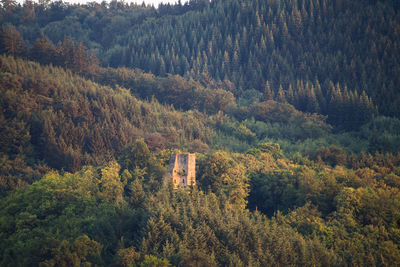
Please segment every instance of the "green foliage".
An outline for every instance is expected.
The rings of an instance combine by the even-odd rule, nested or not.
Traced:
[[[61,174],[51,171],[38,181],[9,193],[0,203],[0,252],[3,265],[32,265],[55,266],[116,264],[120,266],[153,266],[188,265],[192,264],[212,266],[237,265],[245,266],[288,265],[368,265],[397,264],[400,256],[398,246],[400,198],[398,164],[388,155],[377,154],[366,158],[373,169],[365,167],[353,170],[338,165],[334,168],[321,162],[312,162],[297,155],[295,163],[285,157],[277,144],[264,143],[244,154],[217,152],[207,155],[198,154],[197,177],[201,190],[195,187],[188,191],[165,186],[154,186],[154,181],[146,170],[158,169],[166,161],[162,155],[165,151],[156,155],[150,152],[143,140],[139,140],[124,150],[123,156],[130,167],[122,171],[116,162],[110,162],[101,168],[85,167],[78,172]],[[154,171],[154,179],[159,178]]]
[[[118,175],[119,167],[114,163],[110,163],[110,165],[99,170],[92,167],[87,167],[74,174],[67,173],[63,175],[53,172],[49,173],[39,181],[15,192],[2,201],[0,217],[1,223],[1,250],[2,260],[1,265],[14,265],[29,266],[41,264],[45,266],[67,266],[85,264],[105,264],[100,254],[108,255],[116,244],[118,236],[118,229],[122,225],[117,219],[117,212],[115,204],[121,205],[120,191],[109,191],[111,183],[111,177],[115,177],[112,187],[124,187]],[[21,255],[14,258],[13,255]]]
[[[281,170],[283,171],[278,171],[254,174],[251,177],[251,186],[250,190],[251,194],[249,198],[249,206],[252,208],[256,208],[269,215],[273,215],[274,212],[281,211],[286,212],[292,207],[304,205],[305,197],[300,187],[299,174],[292,171]]]
[[[388,152],[395,153],[400,150],[399,144],[400,138],[399,134],[400,132],[400,120],[396,118],[382,117],[378,117],[369,123],[363,126],[360,131],[360,135],[364,137],[368,137],[369,141],[369,150],[371,153],[380,152]]]
[[[146,73],[138,69],[132,70],[125,68],[120,68],[116,69],[110,68],[101,68],[97,79],[98,83],[114,86],[117,84],[131,90],[132,94],[143,99],[149,99],[154,96],[161,103],[174,105],[174,107],[185,110],[195,109],[210,114],[215,113],[221,110],[226,110],[235,105],[235,98],[232,93],[219,87],[207,87],[193,80],[189,80],[177,75],[169,75],[166,77],[161,77]]]
[[[136,251],[135,247],[129,247],[127,248],[123,248],[118,250],[116,256],[116,263],[121,266],[135,266],[135,264],[140,258],[140,254],[137,252]]]
[[[346,151],[345,151],[339,147],[335,146],[330,146],[332,147],[326,148],[322,147],[317,150],[316,153],[317,160],[322,160],[326,163],[334,167],[334,166],[339,165],[345,165],[347,161],[347,155]]]
[[[391,0],[373,1],[276,1],[254,0],[196,1],[184,4],[162,5],[158,8],[116,1],[81,5],[45,1],[18,3],[3,0],[0,9],[0,53],[0,78],[0,266],[7,266],[304,266],[400,266],[400,146],[399,63],[398,13],[400,5]],[[184,191],[163,185],[162,179],[170,157],[179,150],[210,154],[197,154],[197,187]]]
[[[284,158],[277,160],[277,164],[260,165],[267,159],[265,154],[251,150],[244,159],[248,168],[250,182],[249,209],[258,210],[270,215],[276,214],[276,220],[293,228],[303,235],[320,241],[327,247],[333,249],[343,265],[368,265],[397,264],[399,252],[398,245],[399,188],[397,182],[396,167],[397,163],[391,164],[391,157],[378,154],[367,157],[354,165],[360,166],[364,160],[372,169],[362,167],[356,170],[348,170],[339,165],[334,168],[328,167],[321,162],[316,164],[306,160],[297,155],[297,164],[293,164]]]
[[[228,202],[219,200],[213,193],[206,194],[200,191],[194,190],[189,194],[182,191],[172,192],[165,188],[159,192],[151,203],[151,208],[155,214],[155,218],[148,221],[148,234],[143,243],[143,253],[150,253],[160,258],[168,258],[172,264],[177,265],[195,264],[202,266],[223,266],[227,265],[236,266],[266,266],[271,264],[284,265],[292,264],[297,265],[335,265],[336,257],[317,242],[304,239],[287,227],[271,222],[260,214],[250,214],[243,210],[231,208]]]
[[[139,181],[143,181],[145,178],[147,181],[151,181],[152,187],[160,187],[162,183],[162,178],[165,172],[165,168],[161,165],[160,161],[155,158],[148,148],[147,144],[142,140],[137,140],[131,145],[129,145],[123,149],[121,154],[119,158],[119,161],[123,169],[127,170],[135,180],[129,186],[131,192],[135,192],[139,195],[132,195],[131,202],[136,205],[140,205],[142,197],[140,196],[143,189]],[[132,182],[128,178],[128,183]]]
[[[198,173],[199,181],[204,189],[210,188],[212,192],[216,193],[219,196],[224,196],[227,198],[227,202],[236,208],[244,209],[247,203],[246,198],[248,195],[248,178],[245,173],[245,169],[243,165],[235,161],[226,153],[216,152],[205,159],[200,164]]]
[[[256,120],[265,122],[274,123],[292,124],[297,125],[314,126],[314,128],[320,128],[323,130],[329,130],[330,126],[324,123],[324,117],[316,114],[311,115],[302,113],[295,109],[292,105],[284,103],[279,103],[270,99],[269,101],[259,103],[252,106],[251,112]]]
[[[142,267],[168,267],[173,266],[165,259],[160,259],[154,256],[150,255],[146,255],[144,258],[144,259],[140,264],[139,266]]]
[[[200,96],[205,92],[215,94],[215,102],[228,103],[231,97],[217,88],[223,88],[240,98],[240,104],[248,105],[259,99],[291,104],[301,111],[328,115],[328,122],[345,129],[356,129],[377,114],[376,105],[381,113],[388,116],[399,116],[399,98],[395,88],[399,83],[398,48],[396,34],[398,6],[391,1],[338,3],[326,1],[315,3],[311,1],[285,1],[281,2],[256,0],[250,1],[230,0],[213,2],[201,1],[191,1],[184,5],[153,7],[122,3],[75,5],[56,2],[50,5],[45,3],[33,5],[30,1],[21,6],[8,5],[2,9],[0,20],[3,24],[13,24],[31,44],[44,33],[56,44],[66,36],[75,43],[81,42],[95,51],[105,66],[137,68],[162,76],[168,74],[186,76],[218,90],[189,90],[182,95]],[[83,61],[88,62],[87,57],[81,53],[80,61],[62,61],[64,65],[80,72]],[[199,101],[212,110],[217,110],[216,106],[208,105],[202,96]],[[167,96],[168,101],[175,100],[173,95]],[[185,98],[180,105],[185,106]]]
[[[266,153],[270,154],[276,159],[281,158],[283,157],[283,153],[281,149],[280,148],[279,144],[271,143],[259,143],[256,148],[252,149],[251,149],[247,152],[256,156],[260,155],[262,153]]]
[[[2,152],[8,155],[12,159],[19,155],[32,166],[42,160],[49,166],[56,169],[75,170],[86,164],[93,164],[98,165],[117,157],[125,146],[133,144],[136,139],[157,132],[164,138],[169,147],[191,145],[193,141],[197,140],[208,144],[215,133],[208,124],[207,119],[202,113],[190,111],[186,113],[176,111],[171,107],[163,106],[154,100],[147,102],[137,100],[126,90],[119,87],[115,89],[99,85],[63,70],[49,66],[43,67],[36,63],[24,61],[10,57],[2,56],[0,60],[1,78],[1,102],[2,110],[0,115]]]
[[[151,164],[151,154],[146,144],[143,140],[136,140],[135,143],[124,148],[121,153],[120,159],[119,161],[123,169],[135,170],[137,168],[141,169],[145,169],[149,167]]]
[[[49,246],[43,249],[50,255],[50,259],[44,261],[40,263],[40,266],[66,266],[81,266],[90,265],[95,262],[96,258],[100,258],[101,245],[97,242],[92,240],[86,235],[83,235],[76,238],[72,243],[68,241],[64,240],[58,243],[57,240],[49,240]]]

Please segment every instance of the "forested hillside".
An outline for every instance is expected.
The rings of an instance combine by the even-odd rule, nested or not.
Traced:
[[[60,1],[25,1],[22,5],[10,0],[0,2],[0,266],[377,266],[400,266],[400,57],[400,4],[393,0],[368,1],[286,0],[192,0],[184,4],[152,6],[139,5],[116,1],[75,5]],[[172,153],[196,152],[196,186],[185,191],[162,181]]]
[[[353,106],[355,101],[366,93],[378,107],[380,114],[399,117],[400,96],[397,89],[399,82],[399,4],[392,0],[370,1],[328,1],[324,0],[270,1],[243,0],[213,1],[193,0],[182,6],[162,6],[158,9],[121,3],[113,0],[109,5],[92,3],[84,6],[70,6],[60,2],[36,6],[28,1],[24,7],[8,7],[3,12],[3,21],[16,25],[31,44],[43,31],[55,44],[66,35],[76,41],[81,41],[96,52],[104,65],[134,67],[160,75],[171,73],[201,80],[208,76],[216,80],[230,80],[235,86],[234,94],[238,96],[249,90],[263,92],[267,82],[275,95],[283,97],[301,111],[316,112],[332,115],[332,123],[340,124],[345,116],[350,116],[355,110],[342,110],[342,106]],[[361,119],[354,114],[350,124],[358,123]],[[279,93],[281,85],[283,92]]]

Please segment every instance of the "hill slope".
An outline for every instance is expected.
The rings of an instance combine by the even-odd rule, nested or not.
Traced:
[[[183,6],[162,6],[158,9],[125,4],[115,1],[108,5],[94,4],[79,6],[56,2],[46,6],[36,5],[2,9],[2,22],[16,25],[32,44],[41,31],[55,43],[67,36],[93,49],[105,65],[114,66],[137,67],[157,75],[176,74],[200,80],[208,76],[216,80],[230,80],[236,87],[235,95],[240,96],[245,91],[253,89],[263,93],[267,80],[273,92],[278,96],[280,85],[286,99],[300,110],[335,116],[335,112],[353,112],[331,109],[336,100],[350,106],[353,96],[349,93],[362,95],[364,90],[378,107],[380,113],[387,116],[399,116],[399,95],[396,89],[400,85],[399,48],[399,6],[397,1],[388,0],[374,1],[352,1],[300,0],[293,1],[229,0],[225,1],[193,1]],[[333,118],[330,122],[340,125],[342,121]],[[352,123],[357,122],[359,118],[352,117]]]

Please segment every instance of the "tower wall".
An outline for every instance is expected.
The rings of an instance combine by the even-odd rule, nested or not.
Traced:
[[[171,157],[168,169],[164,177],[164,182],[168,182],[171,178],[175,189],[176,188],[180,187],[186,188],[190,186],[194,186],[196,184],[195,173],[195,154],[186,153],[188,154],[172,154]]]

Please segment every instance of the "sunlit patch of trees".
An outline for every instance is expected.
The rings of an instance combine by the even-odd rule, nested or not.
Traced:
[[[286,158],[277,144],[263,143],[243,154],[220,152],[197,155],[198,187],[187,191],[173,189],[172,184],[163,184],[161,180],[163,167],[167,164],[171,150],[162,150],[157,153],[150,152],[143,140],[137,140],[123,151],[118,161],[112,161],[100,167],[87,166],[74,173],[50,171],[38,181],[10,193],[0,204],[1,236],[0,249],[2,264],[27,265],[65,266],[76,264],[114,264],[121,266],[156,264],[160,266],[197,264],[219,266],[231,265],[236,266],[247,265],[264,266],[272,263],[282,265],[394,265],[399,264],[400,256],[398,234],[400,215],[400,181],[399,156],[394,165],[383,163],[377,155],[368,159],[373,166],[350,169],[340,165],[332,167],[321,162],[312,162],[298,156],[295,161]]]
[[[303,266],[400,266],[400,166],[399,55],[399,5],[397,1],[255,0],[192,0],[184,4],[162,4],[159,8],[116,1],[73,5],[60,1],[25,2],[21,4],[8,0],[0,4],[0,266]],[[186,151],[196,153],[196,186],[187,190],[177,189],[163,179],[171,155]]]

